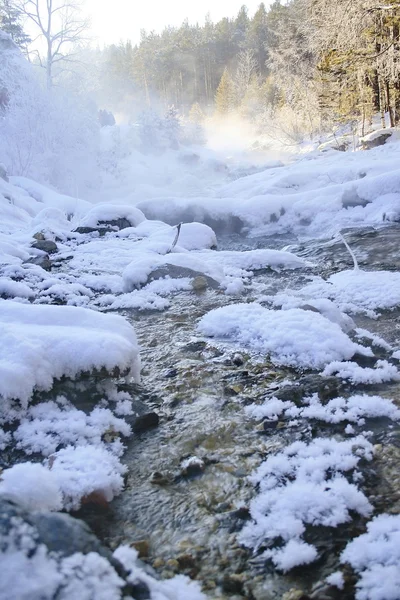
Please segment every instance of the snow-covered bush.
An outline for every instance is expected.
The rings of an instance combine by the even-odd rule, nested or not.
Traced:
[[[96,120],[96,114],[92,114],[90,105],[85,106],[75,100],[70,94],[66,95],[60,90],[45,90],[32,66],[24,59],[17,48],[6,34],[0,31],[0,162],[4,163],[9,174],[27,176],[40,181],[50,183],[63,191],[79,195],[80,191],[93,186],[96,178],[95,162],[99,125]]]

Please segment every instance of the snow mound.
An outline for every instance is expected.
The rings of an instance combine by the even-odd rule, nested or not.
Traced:
[[[123,372],[129,370],[132,376],[138,381],[140,370],[139,350],[134,330],[124,318],[118,316],[99,314],[83,308],[60,306],[42,306],[22,304],[5,300],[0,302],[0,322],[2,333],[0,348],[0,395],[5,399],[18,399],[26,405],[34,390],[50,390],[54,380],[63,376],[74,378],[82,372],[105,368],[109,371],[118,368]]]
[[[224,278],[223,270],[216,265],[212,265],[189,253],[174,253],[163,255],[156,254],[155,252],[141,253],[139,258],[131,262],[125,269],[122,274],[124,281],[125,291],[130,291],[135,288],[140,286],[146,284],[151,273],[157,269],[164,267],[171,266],[189,270],[198,273],[206,275],[210,277],[220,284]]]
[[[199,331],[205,335],[230,341],[248,348],[254,352],[269,356],[274,363],[291,366],[300,369],[318,369],[335,360],[350,358],[357,352],[364,354],[370,354],[369,349],[352,342],[336,323],[333,323],[318,313],[297,309],[282,311],[267,310],[258,304],[237,304],[212,310],[202,318],[198,326]]]
[[[328,280],[333,286],[335,300],[342,305],[351,304],[367,310],[384,309],[392,309],[400,304],[400,273],[387,271],[375,271],[369,272],[358,270],[347,270],[332,275]]]
[[[96,492],[103,502],[110,502],[124,487],[123,475],[128,470],[115,456],[103,448],[88,445],[76,447],[70,446],[53,454],[49,460],[51,467],[51,472],[62,494],[63,500],[63,505],[66,510],[78,510],[83,499]]]
[[[31,511],[40,510],[48,510],[53,511],[62,509],[62,501],[59,487],[51,471],[40,464],[27,462],[12,466],[12,467],[3,471],[0,477],[0,495],[4,496],[18,503],[24,508]]]
[[[180,228],[179,237],[177,241],[177,247],[190,251],[193,250],[210,249],[217,246],[217,239],[215,233],[211,227],[201,223],[183,223]],[[136,227],[135,232],[140,236],[148,238],[149,242],[156,241],[166,243],[170,248],[177,234],[177,228],[169,226],[165,223],[158,221],[154,221],[146,220]]]
[[[316,548],[303,542],[302,537],[306,530],[306,525],[333,527],[351,520],[351,510],[367,517],[371,513],[372,507],[363,493],[342,474],[354,473],[361,458],[371,460],[373,447],[362,435],[345,441],[338,441],[333,438],[317,438],[308,444],[299,441],[292,444],[279,453],[263,462],[251,478],[252,483],[258,486],[260,493],[250,503],[250,513],[253,521],[246,525],[239,536],[240,543],[258,550],[266,541],[268,545],[276,539],[283,540],[283,547],[268,549],[262,554],[266,558],[270,558],[279,569],[285,571],[298,565],[311,562],[317,558]]]
[[[360,577],[357,585],[356,600],[398,600],[400,596],[400,515],[381,514],[367,524],[367,532],[350,542],[346,547],[341,556],[341,562],[350,564]]]
[[[132,227],[135,227],[145,220],[144,214],[137,208],[127,205],[99,204],[92,208],[80,221],[79,226],[84,227],[97,227],[100,223],[112,221],[117,221],[120,219],[126,219]]]

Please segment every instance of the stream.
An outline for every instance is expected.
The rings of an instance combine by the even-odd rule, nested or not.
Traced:
[[[339,555],[350,538],[365,531],[365,519],[358,517],[338,528],[313,528],[307,533],[319,552],[320,560],[308,566],[298,567],[286,574],[276,571],[272,565],[238,544],[237,534],[249,518],[248,504],[256,492],[248,477],[264,458],[296,440],[309,441],[317,436],[343,436],[343,428],[326,423],[302,421],[291,427],[283,420],[268,430],[245,414],[244,407],[280,392],[282,398],[292,399],[300,392],[322,392],[328,398],[359,392],[375,393],[399,403],[400,383],[355,386],[334,377],[323,377],[314,372],[299,373],[289,368],[275,366],[263,357],[248,354],[228,343],[222,344],[201,337],[195,329],[199,318],[212,309],[230,303],[256,300],[261,296],[300,287],[313,275],[326,276],[354,265],[343,243],[336,240],[297,240],[292,237],[244,238],[236,234],[219,237],[219,249],[244,250],[264,247],[290,250],[315,264],[305,271],[258,272],[240,300],[211,289],[197,293],[178,292],[171,300],[170,308],[162,312],[119,311],[134,325],[140,343],[143,369],[141,386],[137,388],[137,396],[161,417],[159,427],[134,435],[123,458],[129,469],[125,489],[105,513],[98,511],[87,518],[99,536],[114,548],[122,543],[136,546],[143,560],[165,579],[181,572],[200,581],[209,598],[258,600],[351,599],[354,592],[340,591],[324,583],[324,578],[339,567]],[[364,481],[362,488],[378,512],[398,513],[400,509],[400,474],[397,466],[400,458],[400,428],[386,419],[368,419],[364,429],[372,431],[370,439],[376,450],[375,459],[363,467]],[[399,225],[379,229],[352,229],[344,233],[362,269],[398,270],[400,262]],[[357,325],[382,337],[396,348],[400,346],[400,311],[384,312],[378,320],[352,314]]]

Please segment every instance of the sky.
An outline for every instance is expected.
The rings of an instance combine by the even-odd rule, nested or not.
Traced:
[[[100,45],[105,44],[117,43],[121,40],[130,39],[134,44],[140,40],[140,29],[159,32],[166,26],[171,25],[175,26],[180,25],[187,17],[190,23],[204,23],[205,14],[210,13],[212,21],[217,21],[224,17],[234,17],[244,3],[248,7],[250,16],[252,16],[262,0],[205,0],[201,1],[195,0],[144,0],[140,1],[134,0],[113,0],[109,2],[102,0],[85,0],[86,11],[91,18],[92,32]],[[266,1],[266,6],[270,3]]]

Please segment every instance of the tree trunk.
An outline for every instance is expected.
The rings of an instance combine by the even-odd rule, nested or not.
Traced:
[[[381,124],[382,128],[386,128],[385,112],[385,108],[384,91],[383,89],[381,80],[379,78],[379,107],[381,119]]]
[[[387,109],[389,113],[390,124],[390,128],[395,126],[394,113],[391,104],[390,88],[388,79],[386,79],[385,84],[385,93]]]

